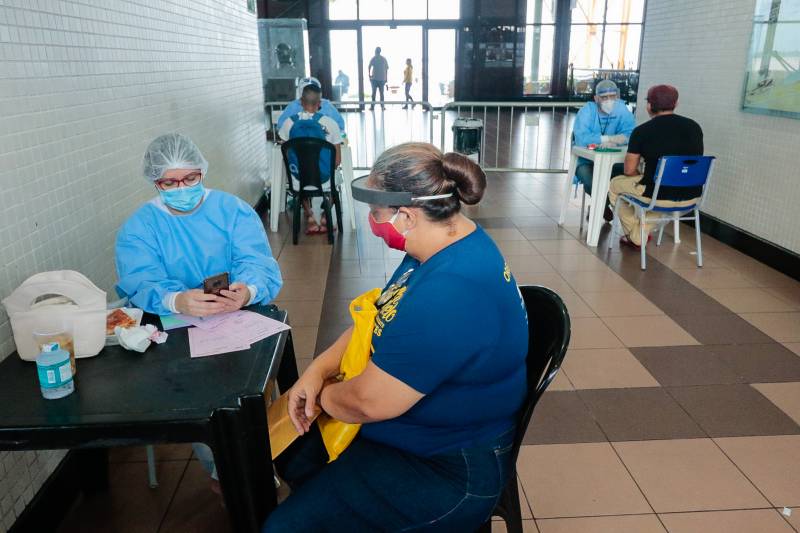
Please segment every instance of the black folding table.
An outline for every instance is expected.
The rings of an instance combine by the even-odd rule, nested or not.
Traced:
[[[86,489],[104,489],[108,482],[107,447],[183,442],[204,442],[212,448],[225,501],[234,531],[258,531],[269,512],[277,505],[267,427],[265,398],[271,395],[276,382],[280,390],[285,390],[295,382],[298,376],[290,330],[285,331],[253,344],[249,350],[195,359],[190,358],[187,329],[170,330],[167,343],[149,346],[145,353],[127,351],[118,346],[105,348],[97,357],[77,360],[76,392],[61,400],[44,400],[40,393],[34,363],[21,361],[14,353],[0,363],[0,450],[69,449],[82,450],[82,480]],[[287,322],[287,313],[272,305],[248,308],[265,316]],[[145,315],[144,323],[160,324],[156,316]]]

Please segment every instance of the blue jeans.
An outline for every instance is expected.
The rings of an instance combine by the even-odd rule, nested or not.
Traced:
[[[327,455],[315,424],[311,432],[297,441],[276,460],[277,473],[292,486],[292,493],[267,519],[261,532],[410,531],[474,531],[489,518],[512,471],[511,454],[514,431],[509,431],[481,445],[426,457],[421,457],[359,436],[335,462],[326,465]]]
[[[585,159],[580,159],[576,168],[576,176],[583,185],[585,193],[591,196],[593,177],[593,162]],[[611,178],[619,175],[624,174],[624,164],[618,163],[612,166]]]

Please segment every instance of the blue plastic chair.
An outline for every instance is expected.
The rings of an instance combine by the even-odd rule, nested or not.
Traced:
[[[661,244],[665,224],[677,220],[693,220],[695,224],[698,268],[703,266],[699,213],[705,199],[708,184],[712,174],[715,160],[714,156],[661,156],[658,164],[653,195],[649,202],[629,194],[619,195],[614,206],[614,220],[612,224],[612,234],[609,240],[609,248],[613,246],[614,236],[619,225],[617,210],[620,200],[635,208],[636,216],[640,218],[641,243],[641,269],[646,271],[646,247],[648,235],[645,234],[645,222],[648,212],[666,213],[672,216],[648,220],[660,226],[656,246]],[[671,187],[702,187],[702,193],[695,204],[677,207],[657,206],[659,190]],[[690,216],[681,217],[680,214],[692,212]]]

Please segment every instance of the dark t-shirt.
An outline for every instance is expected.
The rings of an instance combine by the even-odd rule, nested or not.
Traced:
[[[703,155],[703,133],[701,128],[694,120],[678,115],[670,114],[657,116],[635,128],[631,134],[628,146],[628,153],[641,155],[645,162],[645,168],[640,184],[646,187],[644,196],[652,197],[655,181],[655,174],[660,156],[670,155]],[[683,200],[692,199],[700,196],[703,188],[697,187],[662,187],[657,197],[661,200]]]
[[[372,79],[376,81],[387,81],[388,66],[388,62],[384,57],[380,55],[375,55],[370,61],[369,66],[372,67]]]

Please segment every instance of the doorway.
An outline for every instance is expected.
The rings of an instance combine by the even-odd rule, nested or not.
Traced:
[[[404,101],[403,74],[407,59],[411,59],[413,70],[412,80],[416,78],[416,82],[412,81],[411,95],[414,100],[422,100],[422,86],[419,82],[422,78],[422,27],[410,25],[392,28],[388,26],[369,26],[361,27],[362,36],[363,94],[365,100],[371,100],[372,86],[369,76],[369,64],[375,52],[376,47],[382,47],[381,55],[388,61],[387,81],[385,89],[385,101]]]
[[[454,100],[455,90],[456,33],[456,30],[452,29],[428,29],[427,52],[427,99],[435,107],[439,107]]]

